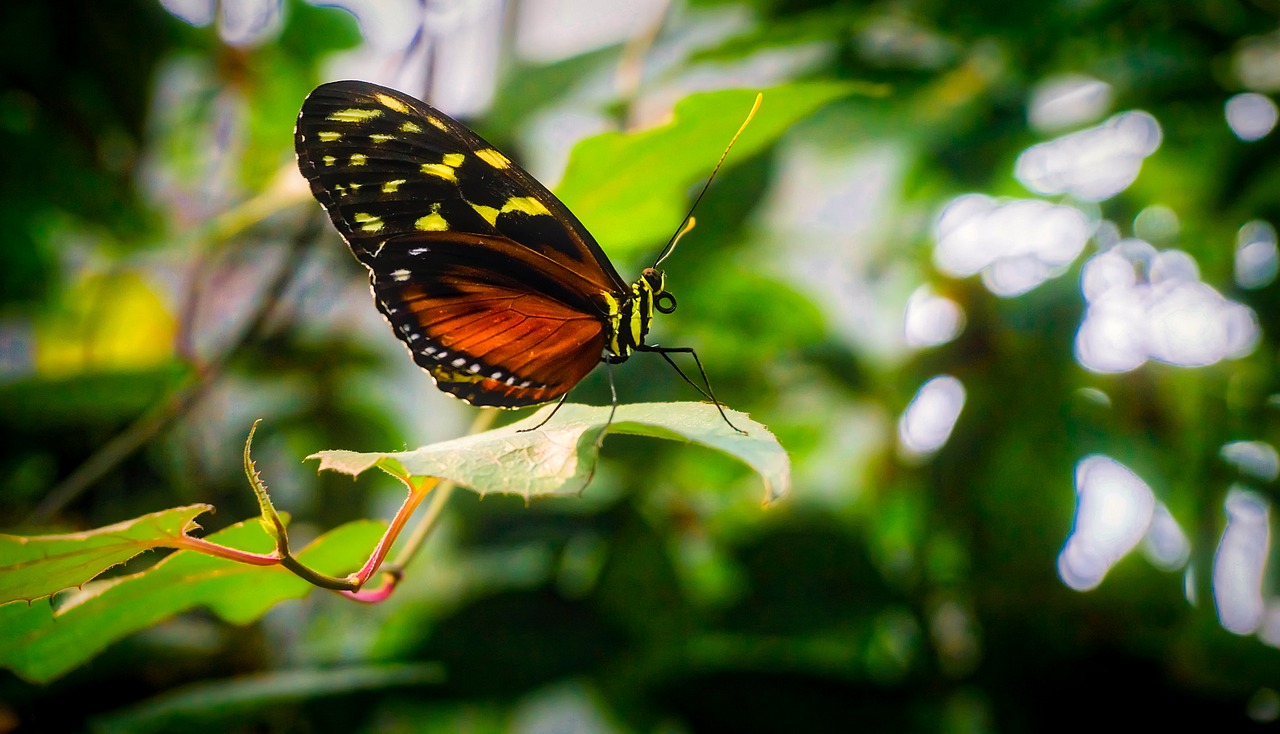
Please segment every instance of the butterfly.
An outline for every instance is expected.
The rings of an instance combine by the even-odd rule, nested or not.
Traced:
[[[702,370],[694,350],[645,344],[655,311],[669,315],[677,305],[658,266],[670,249],[632,283],[624,281],[586,228],[548,189],[474,132],[428,104],[393,89],[362,81],[340,81],[320,85],[305,99],[296,123],[295,144],[299,169],[354,255],[368,270],[375,304],[416,361],[443,391],[476,406],[517,408],[560,400],[600,362],[620,363],[637,351],[659,352],[695,388],[669,355],[689,352]],[[708,387],[703,394],[719,407]]]

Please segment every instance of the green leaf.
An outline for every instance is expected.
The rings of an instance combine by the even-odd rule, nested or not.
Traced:
[[[197,683],[95,719],[90,730],[104,734],[115,732],[141,734],[148,732],[168,732],[192,728],[209,731],[219,724],[234,729],[252,718],[285,704],[328,696],[409,686],[418,687],[442,682],[444,675],[442,667],[434,663],[391,663],[322,670],[286,671],[248,675],[222,681]]]
[[[48,682],[97,654],[111,643],[183,611],[205,606],[227,621],[242,624],[253,621],[282,600],[302,597],[314,587],[280,566],[252,566],[188,551],[179,551],[139,573],[86,584],[79,590],[54,596],[52,603],[32,604],[16,602],[0,606],[0,665],[33,682]],[[333,573],[357,568],[386,527],[378,522],[350,522],[318,538],[299,554],[300,560],[317,569]],[[209,541],[244,550],[267,552],[275,546],[254,518],[209,536]]]
[[[0,534],[0,604],[21,600],[32,601],[85,583],[108,569],[198,528],[193,518],[213,509],[209,504],[197,504],[156,512],[113,525],[77,533],[28,537]]]
[[[555,406],[547,406],[523,420],[501,428],[408,451],[391,453],[362,453],[341,450],[323,451],[308,457],[321,460],[320,470],[332,470],[356,476],[374,466],[402,479],[429,477],[450,480],[479,493],[513,493],[527,499],[540,496],[574,496],[588,484],[598,457],[597,438],[605,431],[692,442],[712,448],[744,461],[759,474],[764,482],[766,501],[776,500],[790,489],[790,459],[773,434],[745,414],[727,409],[726,416],[748,434],[740,435],[727,426],[714,405],[703,403],[645,403],[618,406],[613,422],[609,424],[610,407],[564,404],[549,423],[538,428]]]
[[[690,186],[709,175],[717,159],[752,107],[757,92],[753,90],[729,90],[693,95],[676,104],[672,123],[638,133],[607,133],[584,140],[573,149],[558,195],[611,254],[620,258],[636,255],[642,249],[662,242],[673,233],[688,209]],[[879,87],[848,82],[801,82],[766,90],[760,110],[735,145],[729,161],[746,159],[776,142],[792,125],[834,100],[858,93],[882,93]]]

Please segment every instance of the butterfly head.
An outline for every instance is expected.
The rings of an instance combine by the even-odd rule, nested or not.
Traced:
[[[676,309],[676,301],[675,296],[665,290],[665,272],[652,268],[645,268],[642,272],[642,279],[648,287],[652,294],[654,308],[661,313],[670,314]]]

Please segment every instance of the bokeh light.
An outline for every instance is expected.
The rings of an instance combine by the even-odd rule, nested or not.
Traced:
[[[1258,289],[1270,284],[1276,277],[1280,256],[1277,251],[1277,236],[1275,228],[1268,222],[1261,220],[1254,220],[1241,227],[1238,233],[1234,262],[1234,273],[1236,284],[1245,289]]]
[[[1136,180],[1144,160],[1158,149],[1162,136],[1160,126],[1154,117],[1144,111],[1128,111],[1112,117],[1100,125],[1033,146],[1019,155],[1015,165],[1015,177],[1032,192],[1045,195],[1067,194],[1086,201],[1101,201],[1112,197],[1124,190]]]
[[[1261,623],[1257,631],[1259,639],[1264,643],[1270,646],[1280,648],[1280,598],[1273,596],[1268,600]]]
[[[160,0],[160,4],[173,15],[194,26],[203,27],[216,21],[219,36],[228,45],[240,47],[250,47],[275,39],[284,25],[284,9],[282,0],[242,0],[218,3],[213,0]]]
[[[1177,214],[1169,207],[1161,205],[1150,205],[1141,210],[1134,218],[1133,229],[1135,237],[1151,243],[1167,243],[1176,240],[1180,230],[1180,224]]]
[[[964,406],[966,395],[963,384],[955,376],[941,375],[928,380],[919,390],[899,420],[899,440],[903,456],[915,458],[928,456],[941,448],[947,441]]]
[[[1251,353],[1259,337],[1259,327],[1252,309],[1227,299],[1199,279],[1198,265],[1187,253],[1176,250],[1157,251],[1146,242],[1130,239],[1089,259],[1081,273],[1082,290],[1088,305],[1085,317],[1077,334],[1075,352],[1080,365],[1099,373],[1132,371],[1151,359],[1181,366],[1204,366]],[[1141,279],[1138,270],[1146,270],[1146,277]]]
[[[1258,92],[1271,92],[1280,91],[1280,33],[1274,33],[1264,36],[1256,36],[1244,39],[1239,44],[1232,58],[1232,73],[1246,88]]]
[[[904,314],[904,337],[908,346],[919,348],[936,346],[947,343],[960,334],[964,324],[964,312],[960,305],[950,299],[936,294],[927,286],[921,286],[912,295],[908,301]]]
[[[1225,444],[1219,453],[1225,461],[1234,466],[1242,473],[1264,482],[1273,482],[1280,476],[1280,455],[1271,444],[1261,441],[1236,441]]]
[[[1224,628],[1236,634],[1252,634],[1261,624],[1265,607],[1262,592],[1262,586],[1269,545],[1269,502],[1254,492],[1235,486],[1228,493],[1224,505],[1228,518],[1214,559],[1213,574],[1213,588],[1219,619]]]
[[[1149,486],[1128,468],[1107,456],[1091,455],[1078,462],[1075,472],[1076,508],[1073,528],[1058,558],[1058,573],[1066,585],[1080,591],[1090,590],[1100,584],[1110,568],[1136,546],[1146,535],[1151,524],[1155,507],[1155,498]]]
[[[1142,550],[1147,559],[1156,567],[1166,571],[1173,571],[1183,567],[1189,558],[1191,549],[1189,538],[1167,508],[1162,502],[1156,501],[1154,507],[1150,525],[1144,538]]]
[[[1062,272],[1081,252],[1091,232],[1090,222],[1080,210],[1073,207],[1023,199],[1001,201],[981,194],[968,194],[952,200],[942,211],[935,228],[934,262],[942,272],[957,277],[965,277],[981,272],[984,283],[991,292],[1003,297],[1015,296],[1028,291]]]
[[[1028,122],[1033,129],[1043,133],[1052,133],[1096,120],[1109,110],[1113,97],[1111,84],[1079,73],[1046,78],[1033,89],[1028,106]]]
[[[204,27],[213,22],[216,9],[215,0],[160,0],[160,4],[169,12],[185,22],[197,27]]]
[[[218,2],[219,18],[218,29],[223,40],[230,45],[244,47],[256,45],[273,39],[283,27],[283,16],[284,12],[282,0],[240,0],[236,2]]]
[[[523,58],[540,62],[554,62],[612,44],[622,43],[633,36],[638,28],[648,28],[659,22],[667,4],[661,0],[628,0],[624,2],[593,0],[527,0],[518,4],[520,16],[517,28],[516,49]]]
[[[1231,97],[1225,105],[1225,117],[1232,132],[1242,141],[1251,142],[1263,138],[1273,130],[1280,114],[1275,103],[1269,98],[1263,95],[1254,93],[1243,93]]]
[[[1273,688],[1262,687],[1252,695],[1246,705],[1246,712],[1251,720],[1261,723],[1268,723],[1280,718],[1280,695]]]

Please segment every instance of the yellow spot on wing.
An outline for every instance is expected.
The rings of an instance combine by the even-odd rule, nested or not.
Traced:
[[[385,182],[382,187],[382,193],[396,193],[400,185],[408,181],[404,179],[394,180]]]
[[[350,156],[349,162],[351,166],[362,166],[366,164],[367,160],[367,155],[356,153]]]
[[[341,139],[342,133],[334,131],[321,131],[317,133],[318,139],[322,142],[335,142]]]
[[[369,135],[370,140],[376,144],[380,144],[396,138],[392,135],[383,133],[375,133]]]
[[[452,153],[443,155],[442,162],[446,165],[456,167],[461,165],[465,160],[465,156],[460,153]]]
[[[422,217],[415,221],[415,229],[422,231],[446,231],[449,229],[448,222],[436,210],[431,213]]]
[[[380,217],[366,213],[354,213],[353,220],[361,225],[361,229],[366,232],[374,233],[379,231],[383,228],[384,224]]]
[[[364,122],[378,117],[382,115],[382,110],[378,109],[370,109],[351,108],[340,110],[329,115],[327,119],[333,121],[352,123]]]
[[[433,116],[427,116],[426,118],[429,123],[435,127],[443,131],[447,131],[448,129],[447,125],[444,122]]]
[[[496,225],[496,221],[499,214],[499,210],[493,207],[481,205],[471,204],[472,208],[484,219],[492,226]]]
[[[422,173],[438,177],[447,181],[456,182],[456,177],[454,168],[444,164],[426,163],[421,165],[421,171]]]
[[[441,366],[434,366],[431,371],[438,381],[449,383],[478,383],[487,378],[483,375],[466,372],[462,370],[451,369]]]
[[[323,156],[322,160],[325,166],[333,166],[336,161],[336,157],[329,155],[325,155],[327,156]]]
[[[385,106],[397,112],[404,113],[409,113],[409,108],[403,102],[391,96],[382,93],[378,93],[374,97]]]
[[[400,126],[400,130],[407,133],[422,133],[422,128],[413,122],[411,121],[406,121]]]
[[[491,148],[477,151],[476,155],[494,168],[499,169],[507,169],[511,164],[510,160],[496,150]]]
[[[535,197],[512,197],[502,206],[501,213],[519,212],[530,216],[543,215],[550,215],[549,210],[539,201]]]

